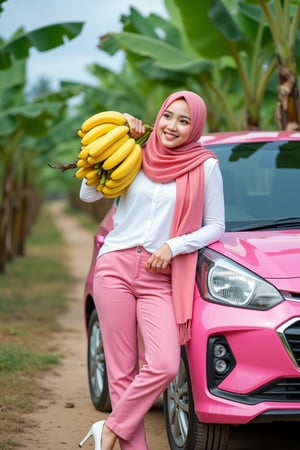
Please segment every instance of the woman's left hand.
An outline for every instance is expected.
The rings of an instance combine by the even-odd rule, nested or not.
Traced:
[[[165,243],[152,254],[149,259],[147,263],[147,267],[149,270],[156,271],[166,269],[172,258],[172,253],[171,249],[168,244]]]

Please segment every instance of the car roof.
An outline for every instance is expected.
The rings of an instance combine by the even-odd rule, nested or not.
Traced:
[[[272,141],[283,140],[281,141],[290,140],[300,141],[300,131],[291,132],[279,130],[275,131],[244,131],[224,132],[220,132],[204,134],[200,139],[200,143],[208,145],[212,144],[215,145],[220,144],[243,143],[251,142]]]

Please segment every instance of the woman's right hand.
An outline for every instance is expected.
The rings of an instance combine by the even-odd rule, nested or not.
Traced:
[[[130,136],[135,139],[137,139],[142,136],[145,132],[145,128],[142,121],[131,115],[127,113],[123,113],[128,123],[130,130]]]

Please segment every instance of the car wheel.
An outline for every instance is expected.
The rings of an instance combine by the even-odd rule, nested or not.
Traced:
[[[88,378],[90,394],[92,402],[96,409],[100,411],[107,412],[111,410],[111,406],[109,394],[107,375],[101,330],[96,310],[94,309],[90,317],[88,328],[88,349],[87,356]]]
[[[186,353],[183,347],[181,353],[180,367],[177,376],[164,393],[164,411],[167,436],[171,450],[226,450],[228,446],[230,425],[222,424],[200,423],[194,411],[194,405],[188,363]]]

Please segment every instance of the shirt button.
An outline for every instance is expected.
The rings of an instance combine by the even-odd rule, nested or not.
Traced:
[[[137,247],[136,249],[137,253],[142,253],[142,247]]]

